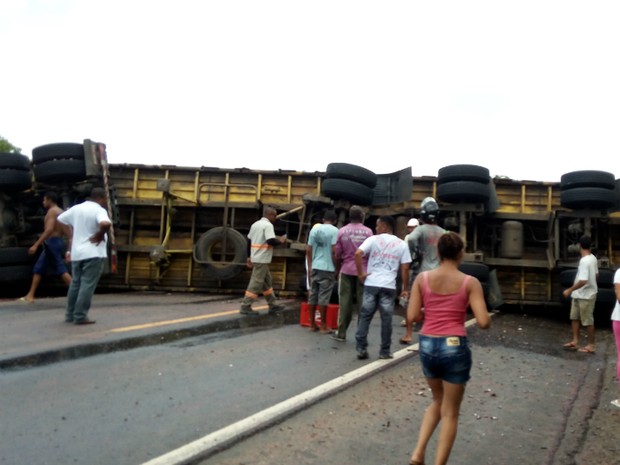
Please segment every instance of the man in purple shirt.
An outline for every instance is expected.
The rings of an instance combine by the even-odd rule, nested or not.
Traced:
[[[336,245],[336,251],[337,269],[340,269],[339,282],[339,305],[338,330],[331,336],[334,340],[342,342],[346,341],[346,332],[352,320],[353,312],[359,314],[359,310],[363,296],[363,283],[358,279],[355,261],[355,252],[367,237],[374,235],[371,229],[363,224],[365,214],[362,208],[358,206],[352,206],[349,211],[350,223],[339,229]],[[365,268],[367,261],[366,257],[363,264]]]

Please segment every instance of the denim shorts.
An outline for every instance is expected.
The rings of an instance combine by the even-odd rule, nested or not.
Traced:
[[[424,376],[428,378],[438,378],[454,384],[465,384],[470,378],[470,373],[472,365],[472,357],[467,338],[463,336],[432,337],[419,334],[419,354],[422,365]]]

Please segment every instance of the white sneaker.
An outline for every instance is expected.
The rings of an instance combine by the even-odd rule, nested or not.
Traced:
[[[616,407],[620,408],[620,400],[618,399],[611,401],[611,404],[615,406]]]

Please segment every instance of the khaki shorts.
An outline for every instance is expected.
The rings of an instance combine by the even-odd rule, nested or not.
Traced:
[[[571,303],[570,318],[572,320],[580,320],[583,326],[594,326],[594,321],[593,316],[596,300],[596,296],[589,299],[579,299],[573,298]]]

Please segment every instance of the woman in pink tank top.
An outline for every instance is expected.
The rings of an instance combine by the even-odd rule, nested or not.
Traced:
[[[472,362],[471,352],[468,344],[465,323],[468,306],[472,310],[479,328],[489,328],[490,320],[480,282],[475,278],[462,273],[458,268],[463,258],[464,250],[463,240],[457,233],[447,232],[439,239],[438,250],[441,262],[439,268],[419,274],[413,284],[407,314],[408,323],[424,321],[419,334],[420,356],[423,371],[433,395],[432,405],[425,412],[419,432],[418,442],[411,456],[410,465],[423,465],[428,442],[437,426],[441,421],[441,428],[436,450],[435,465],[446,464],[457,433],[458,418],[466,384],[469,379]]]

